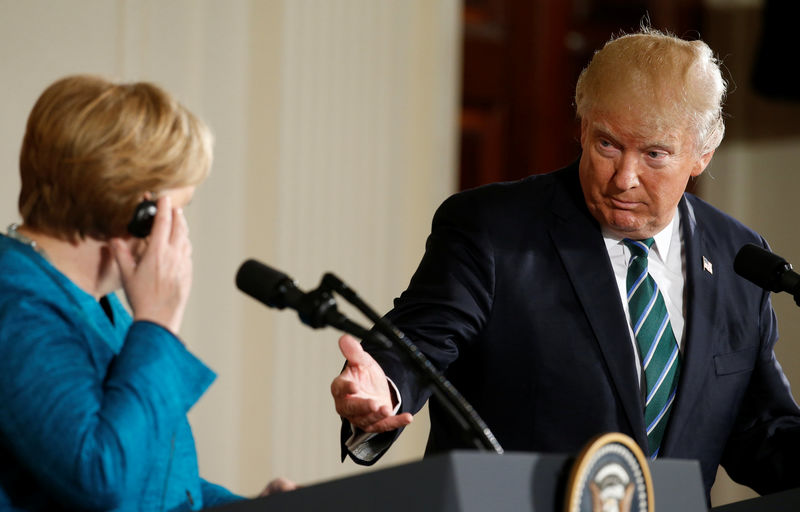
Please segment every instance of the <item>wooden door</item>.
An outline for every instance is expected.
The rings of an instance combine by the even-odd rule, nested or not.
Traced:
[[[596,49],[614,34],[635,31],[648,13],[653,26],[689,38],[698,37],[701,18],[700,0],[464,0],[463,17],[464,21],[461,112],[460,119],[460,188],[464,189],[491,182],[517,179],[533,173],[549,172],[569,163],[579,156],[580,148],[573,104],[574,88],[578,75]]]

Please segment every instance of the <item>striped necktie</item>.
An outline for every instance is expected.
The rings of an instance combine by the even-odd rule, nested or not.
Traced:
[[[680,371],[680,352],[670,322],[664,299],[655,282],[648,272],[648,253],[655,239],[649,238],[641,241],[626,239],[622,240],[631,251],[627,274],[627,297],[633,330],[639,349],[647,390],[644,411],[650,458],[655,459],[658,454],[676,392]]]

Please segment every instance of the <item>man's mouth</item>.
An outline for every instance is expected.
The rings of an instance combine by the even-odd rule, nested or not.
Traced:
[[[614,208],[626,210],[630,210],[634,209],[642,203],[635,201],[630,201],[612,197],[610,200],[611,204]]]

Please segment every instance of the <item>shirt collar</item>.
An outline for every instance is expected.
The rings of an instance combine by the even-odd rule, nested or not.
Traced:
[[[656,253],[662,261],[667,261],[667,257],[671,248],[671,243],[675,235],[675,231],[679,229],[680,219],[680,210],[677,208],[670,223],[659,232],[653,236],[654,240],[653,248],[655,249]],[[607,248],[618,247],[623,247],[622,238],[613,234],[604,226],[602,230],[603,237]]]

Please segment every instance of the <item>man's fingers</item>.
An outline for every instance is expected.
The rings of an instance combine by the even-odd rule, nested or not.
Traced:
[[[362,419],[372,415],[377,415],[377,417],[386,416],[380,413],[381,409],[374,400],[362,398],[350,397],[335,400],[335,404],[336,410],[339,415],[349,419]]]
[[[337,412],[357,427],[367,432],[382,432],[395,429],[410,424],[413,420],[413,416],[409,413],[404,413],[397,415],[393,415],[391,409],[386,406],[379,407],[375,401],[364,399],[350,399],[336,402]]]
[[[357,385],[354,381],[339,375],[331,382],[331,392],[334,398],[345,398],[346,396],[358,393],[359,389]]]
[[[410,424],[413,420],[413,416],[409,413],[403,413],[399,415],[389,417],[362,428],[365,432],[372,433],[380,433],[395,430]]]
[[[352,336],[345,334],[339,338],[339,346],[342,353],[347,360],[348,364],[358,366],[358,365],[367,364],[374,361],[369,354],[365,352],[358,341]]]

